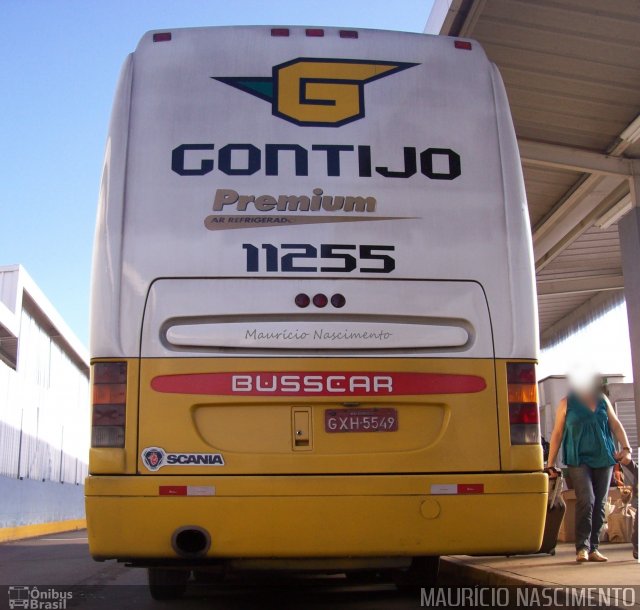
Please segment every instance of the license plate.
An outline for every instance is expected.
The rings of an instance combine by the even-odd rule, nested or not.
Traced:
[[[398,419],[397,410],[393,408],[378,408],[376,409],[330,409],[325,411],[325,431],[329,433],[354,432],[394,432],[398,430]]]

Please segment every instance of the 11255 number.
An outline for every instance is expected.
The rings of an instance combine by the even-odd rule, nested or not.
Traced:
[[[395,259],[385,252],[395,252],[395,246],[385,245],[369,245],[323,244],[318,247],[309,244],[289,243],[278,246],[271,244],[261,244],[260,248],[252,244],[243,244],[242,246],[246,253],[246,272],[260,272],[263,264],[266,272],[316,272],[331,273],[335,272],[348,273],[358,269],[362,273],[389,273],[395,269]]]

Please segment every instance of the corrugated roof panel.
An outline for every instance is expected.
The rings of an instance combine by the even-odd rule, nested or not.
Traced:
[[[547,327],[555,323],[563,317],[590,299],[594,295],[581,293],[583,294],[543,295],[538,297],[540,322],[542,327]]]
[[[636,44],[638,36],[636,24],[637,16],[637,0],[630,0],[626,3],[616,1],[608,4],[604,13],[602,0],[567,2],[560,3],[552,1],[538,0],[534,3],[530,0],[492,0],[487,3],[483,12],[483,19],[487,17],[502,18],[508,14],[510,19],[538,28],[570,31],[604,41]]]
[[[639,111],[638,86],[640,82],[640,15],[637,3],[608,4],[605,12],[601,2],[589,3],[506,0],[487,0],[471,34],[482,43],[488,55],[500,68],[510,101],[518,136],[603,151],[607,149]]]
[[[640,158],[640,142],[622,145],[618,135],[640,114],[640,0],[630,0],[464,0],[447,5],[448,11],[439,10],[444,19],[440,33],[477,38],[501,72],[510,102],[518,139],[524,139]],[[524,165],[524,174],[533,233],[547,220],[559,219],[566,222],[567,215],[550,216],[552,210],[568,205],[568,215],[573,210],[584,210],[584,217],[571,217],[576,224],[556,231],[558,242],[545,244],[543,255],[548,253],[556,257],[541,265],[537,275],[539,282],[560,280],[560,284],[546,289],[563,290],[562,280],[590,278],[581,285],[590,287],[603,286],[598,278],[608,276],[609,291],[548,294],[539,297],[540,326],[543,346],[559,340],[622,300],[622,291],[617,287],[621,274],[619,241],[616,224],[604,230],[592,225],[575,240],[571,240],[597,218],[593,207],[603,204],[610,195],[596,183],[582,194],[574,188],[579,181],[593,180],[580,173]]]
[[[550,209],[579,179],[581,174],[571,171],[539,168],[524,165],[523,170],[531,224],[534,228],[548,213]]]
[[[538,274],[538,279],[560,279],[587,275],[606,274],[613,275],[622,273],[621,267],[620,248],[616,223],[604,230],[594,226],[589,229],[579,238],[565,249]]]

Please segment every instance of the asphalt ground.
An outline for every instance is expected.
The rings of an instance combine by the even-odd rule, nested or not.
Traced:
[[[354,582],[343,575],[325,576],[296,576],[275,574],[251,575],[233,578],[221,584],[209,585],[190,582],[184,597],[174,601],[156,601],[151,598],[146,585],[147,576],[145,569],[129,568],[114,561],[95,562],[89,557],[86,532],[75,531],[0,544],[0,609],[7,608],[33,610],[70,610],[77,608],[92,610],[201,609],[242,610],[334,609],[401,610],[428,606],[451,607],[612,607],[640,607],[640,566],[631,557],[631,545],[612,545],[602,550],[611,556],[608,564],[575,565],[571,544],[560,546],[555,556],[537,555],[514,557],[455,557],[443,559],[438,587],[450,596],[423,598],[421,592],[401,593],[390,580],[370,579],[365,582]],[[620,596],[613,590],[609,604],[577,603],[565,596],[570,587],[628,587]],[[524,589],[558,587],[564,594],[552,599],[535,598],[533,604],[518,596]],[[504,593],[501,598],[492,597],[497,591]],[[501,603],[508,598],[508,606]]]

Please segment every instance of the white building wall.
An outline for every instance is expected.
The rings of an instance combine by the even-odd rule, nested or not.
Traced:
[[[25,525],[53,520],[77,519],[83,516],[81,490],[75,488],[82,485],[87,474],[90,429],[88,371],[86,352],[30,278],[21,267],[0,268],[0,307],[4,308],[4,315],[0,322],[0,348],[17,339],[17,352],[15,361],[5,353],[0,362],[0,528]],[[62,491],[61,485],[69,486],[68,491]]]

